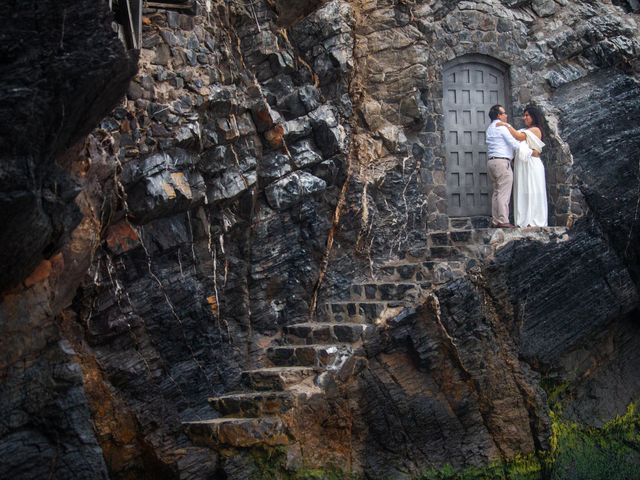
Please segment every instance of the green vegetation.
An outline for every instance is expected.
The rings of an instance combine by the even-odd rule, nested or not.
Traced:
[[[259,473],[259,476],[254,480],[280,479],[285,480],[289,480],[287,477],[282,475],[283,467],[286,463],[286,455],[287,457],[286,447],[277,446],[275,447],[260,449],[262,448],[255,448],[251,450],[251,455]]]
[[[542,470],[540,461],[533,456],[526,457],[519,457],[508,463],[494,463],[488,466],[480,468],[476,468],[472,467],[459,471],[454,470],[451,466],[447,465],[441,469],[433,469],[425,472],[418,480],[540,480]]]
[[[356,480],[358,477],[353,474],[348,474],[336,469],[324,470],[302,470],[295,473],[291,478],[293,480]]]
[[[630,404],[625,414],[612,420],[599,429],[579,425],[575,423],[560,419],[558,415],[551,413],[553,422],[552,448],[548,460],[548,476],[542,478],[557,480],[640,480],[640,417],[634,404]]]
[[[552,425],[551,450],[516,458],[508,462],[490,464],[485,467],[456,470],[449,465],[424,472],[416,480],[640,480],[640,415],[635,404],[630,404],[625,414],[614,419],[600,428],[587,427],[568,420],[562,417],[559,396],[549,392],[550,403],[554,408],[551,412]],[[356,480],[358,476],[336,469],[299,469],[294,471],[285,469],[287,455],[285,446],[266,449],[254,449],[252,453],[254,463],[259,473],[255,480]],[[561,392],[565,390],[564,385],[554,387],[554,391]]]
[[[251,455],[255,466],[258,473],[251,477],[251,480],[356,480],[360,477],[354,474],[345,472],[336,467],[329,467],[322,469],[316,469],[302,468],[294,470],[287,470],[286,466],[287,460],[287,447],[277,446],[279,447],[261,448],[255,448],[251,450]]]
[[[552,426],[551,451],[519,458],[507,463],[497,463],[481,468],[470,468],[460,471],[456,471],[448,465],[440,469],[432,469],[420,476],[418,480],[640,480],[640,414],[637,410],[635,404],[631,404],[624,415],[617,417],[600,428],[586,427],[562,418],[561,414],[551,412]]]
[[[542,378],[541,386],[547,394],[547,401],[549,409],[555,412],[560,412],[562,409],[562,401],[570,393],[570,383],[567,381],[561,381],[555,378],[550,377]]]

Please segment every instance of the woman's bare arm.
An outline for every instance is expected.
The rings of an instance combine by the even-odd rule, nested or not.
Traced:
[[[521,141],[525,140],[527,135],[514,129],[510,124],[503,122],[499,122],[495,125],[498,126],[506,126],[510,133],[516,140]]]

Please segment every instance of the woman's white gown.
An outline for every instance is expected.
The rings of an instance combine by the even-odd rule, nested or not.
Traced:
[[[548,226],[548,213],[546,187],[545,172],[544,166],[540,158],[532,156],[532,148],[540,152],[545,144],[529,130],[522,129],[527,136],[526,140],[521,141],[514,162],[514,215],[516,225],[520,227],[535,226]]]

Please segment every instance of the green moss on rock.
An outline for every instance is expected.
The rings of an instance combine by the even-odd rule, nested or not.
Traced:
[[[482,468],[473,467],[457,471],[449,465],[436,469],[432,469],[419,476],[418,480],[633,480],[640,479],[640,417],[635,404],[630,404],[625,414],[610,421],[601,428],[588,427],[565,419],[561,414],[551,411],[552,427],[551,450],[547,452],[538,452],[525,457],[518,457],[508,462],[498,462]]]

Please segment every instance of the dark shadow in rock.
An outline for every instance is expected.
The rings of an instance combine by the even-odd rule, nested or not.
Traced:
[[[57,157],[88,133],[110,111],[126,90],[129,81],[136,71],[137,55],[126,52],[110,26],[110,14],[106,4],[87,1],[48,1],[25,6],[17,2],[3,2],[0,8],[3,36],[0,52],[4,67],[0,75],[2,87],[0,114],[0,225],[0,243],[3,247],[0,253],[0,290],[19,283],[45,255],[49,255],[61,245],[66,234],[77,225],[81,217],[73,201],[80,190],[55,163]]]

